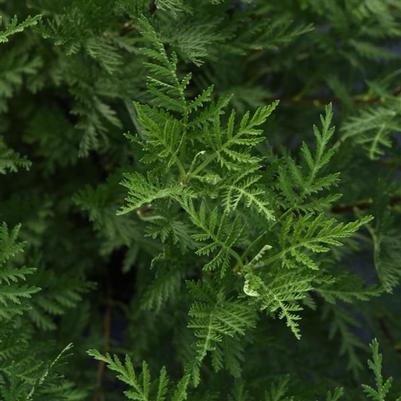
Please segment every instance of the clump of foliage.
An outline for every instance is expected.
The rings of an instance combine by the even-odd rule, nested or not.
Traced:
[[[304,0],[272,2],[261,0],[32,0],[0,1],[0,401],[41,400],[120,400],[153,401],[220,400],[235,401],[344,400],[401,401],[401,325],[400,312],[401,246],[401,102],[400,74],[401,4],[393,0]]]

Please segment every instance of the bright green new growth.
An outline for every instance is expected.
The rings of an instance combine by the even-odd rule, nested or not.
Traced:
[[[301,337],[299,325],[302,303],[313,289],[318,291],[323,282],[333,284],[332,278],[321,273],[317,257],[337,246],[371,220],[370,216],[345,224],[327,215],[326,209],[337,199],[339,195],[320,196],[323,192],[338,182],[338,174],[321,174],[336,152],[329,144],[335,130],[331,126],[332,110],[329,105],[321,119],[322,128],[314,127],[316,146],[314,150],[304,143],[301,149],[302,166],[288,156],[278,171],[279,185],[275,190],[267,191],[260,187],[262,159],[256,155],[256,147],[265,141],[262,129],[257,128],[266,122],[278,103],[259,108],[251,117],[249,112],[244,114],[237,125],[234,111],[230,114],[226,124],[222,122],[225,102],[215,103],[211,100],[212,88],[208,89],[193,101],[186,99],[185,90],[190,78],[180,81],[177,77],[175,55],[169,57],[154,31],[146,21],[141,20],[140,25],[145,42],[153,43],[154,47],[140,51],[153,61],[148,63],[148,86],[153,96],[152,105],[136,105],[140,136],[139,140],[144,149],[143,162],[154,166],[145,177],[136,172],[126,174],[122,185],[128,189],[127,204],[120,213],[126,213],[146,207],[149,211],[147,222],[168,220],[165,211],[183,209],[195,233],[191,237],[199,244],[195,253],[201,257],[208,257],[208,262],[202,267],[206,271],[219,271],[221,277],[236,271],[245,277],[244,292],[260,305],[260,309],[284,320],[297,339]],[[265,232],[255,232],[253,239],[244,229],[247,225],[241,210],[249,210],[265,222]],[[260,234],[271,241],[256,254],[243,256],[237,249],[244,242],[253,242]],[[210,348],[209,341],[214,338],[214,332],[228,335],[218,327],[218,320],[209,319],[206,338],[198,354],[198,360],[202,360]],[[155,154],[167,159],[163,168],[151,157]],[[244,302],[243,306],[251,314],[251,308]],[[307,270],[314,270],[317,274],[310,274]],[[177,117],[170,113],[179,112]],[[273,271],[269,266],[277,266]]]

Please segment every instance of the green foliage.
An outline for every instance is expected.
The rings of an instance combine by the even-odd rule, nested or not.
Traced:
[[[255,313],[254,308],[238,300],[227,298],[221,290],[216,295],[216,290],[207,283],[204,285],[191,284],[190,288],[190,292],[197,301],[191,307],[188,313],[189,317],[188,327],[194,330],[194,334],[197,340],[195,344],[196,350],[196,355],[194,364],[192,368],[194,377],[195,384],[199,384],[199,378],[196,370],[209,352],[215,351],[219,343],[222,343],[226,337],[244,336],[248,329],[254,327],[255,323]]]
[[[26,169],[30,167],[31,163],[27,159],[27,158],[20,155],[16,152],[6,146],[2,138],[0,136],[0,174],[4,174],[8,171],[9,172],[16,172],[20,168],[24,168]]]
[[[347,367],[354,375],[358,375],[363,366],[359,356],[358,355],[358,351],[363,350],[365,346],[355,334],[356,330],[360,329],[360,322],[358,322],[357,318],[345,308],[333,308],[329,306],[325,309],[325,314],[324,316],[325,320],[330,322],[330,330],[329,335],[332,340],[336,336],[340,336],[340,354],[346,356],[348,360]]]
[[[363,146],[366,150],[369,158],[373,160],[378,159],[385,155],[387,149],[392,147],[392,135],[399,132],[400,128],[400,99],[396,98],[390,99],[382,106],[369,107],[361,110],[359,115],[351,117],[342,127],[344,134],[344,140],[351,138],[359,145]]]
[[[122,181],[122,185],[128,189],[127,206],[123,207],[120,211],[121,214],[129,213],[142,207],[142,206],[151,205],[154,201],[166,198],[175,198],[184,195],[185,190],[178,184],[173,184],[162,187],[153,184],[143,176],[135,172],[133,173],[127,173]]]
[[[298,313],[304,309],[300,303],[313,288],[313,277],[305,272],[301,275],[297,272],[288,272],[281,274],[276,272],[266,275],[265,281],[253,273],[248,273],[245,279],[244,292],[248,295],[255,298],[260,304],[261,310],[266,310],[269,314],[277,315],[280,319],[284,319],[288,327],[293,333],[297,339],[301,338],[299,326],[300,315]]]
[[[123,392],[128,399],[136,401],[151,401],[149,400],[162,401],[168,400],[175,401],[185,401],[187,398],[188,376],[184,376],[180,382],[176,386],[175,390],[168,397],[168,392],[172,392],[169,386],[169,381],[166,370],[163,366],[157,379],[152,382],[148,364],[145,362],[142,363],[142,369],[138,375],[135,370],[132,360],[127,355],[123,363],[116,355],[105,354],[104,356],[95,350],[89,350],[88,353],[98,360],[107,364],[108,368],[116,374],[118,379],[124,383],[130,388]]]
[[[21,314],[28,306],[26,300],[39,290],[37,287],[25,284],[29,276],[35,272],[35,269],[26,267],[16,267],[9,265],[9,261],[22,251],[23,244],[18,241],[18,234],[20,227],[18,226],[9,231],[4,222],[0,227],[0,314],[0,320],[8,320],[17,314]]]
[[[372,354],[372,359],[368,361],[369,369],[373,372],[375,384],[376,389],[368,385],[363,385],[363,390],[367,397],[375,401],[385,401],[390,390],[392,385],[392,378],[384,379],[382,375],[382,355],[379,351],[379,345],[377,339],[375,339],[371,342],[370,346]],[[397,400],[401,399],[398,396]]]
[[[326,197],[314,199],[318,193],[330,188],[338,182],[339,174],[335,173],[324,175],[322,173],[332,158],[335,152],[334,147],[329,147],[329,143],[334,133],[334,129],[331,125],[333,115],[331,105],[326,107],[324,116],[321,116],[321,130],[316,126],[313,127],[313,131],[316,142],[316,148],[313,153],[309,146],[304,142],[301,147],[302,165],[298,166],[294,160],[290,157],[279,167],[279,185],[285,199],[284,200],[286,206],[292,209],[319,209],[325,206],[328,206],[338,199],[339,194],[330,194]]]
[[[399,44],[401,37],[401,6],[396,0],[303,0],[272,2],[261,0],[0,0],[0,223],[0,298],[0,401],[71,400],[201,401],[206,400],[248,401],[343,400],[400,401],[400,323],[401,233]],[[365,368],[371,337],[371,359]]]
[[[313,270],[319,270],[318,266],[307,253],[314,253],[318,254],[328,252],[331,246],[342,246],[341,240],[350,236],[354,233],[363,225],[371,220],[370,216],[346,224],[342,223],[337,223],[336,219],[327,219],[322,213],[316,216],[310,215],[301,216],[295,223],[293,216],[289,215],[282,224],[282,228],[279,235],[279,240],[281,247],[281,251],[267,259],[267,263],[271,264],[277,261],[281,261],[281,266],[287,268],[294,268],[301,265]]]
[[[42,16],[38,15],[33,17],[29,16],[23,21],[19,23],[17,17],[15,16],[7,23],[5,25],[5,29],[0,32],[0,43],[5,43],[9,41],[9,37],[21,32],[30,27],[37,25],[37,24],[41,17]]]
[[[64,400],[78,400],[84,397],[84,392],[77,390],[73,384],[67,380],[57,371],[56,366],[71,347],[71,344],[65,347],[54,359],[50,360],[46,352],[39,352],[41,340],[33,335],[32,328],[28,315],[33,312],[32,299],[38,297],[36,293],[42,289],[30,284],[31,276],[37,274],[36,269],[25,267],[16,267],[13,261],[21,254],[24,244],[18,240],[20,225],[10,230],[4,223],[0,227],[0,367],[0,393],[1,399],[15,401],[22,399],[30,400],[35,398],[46,399],[54,397]],[[67,297],[61,293],[56,295],[61,303]]]
[[[242,264],[241,258],[233,248],[241,235],[242,230],[238,219],[230,222],[223,216],[219,217],[217,207],[209,212],[204,201],[200,206],[199,211],[195,209],[193,202],[190,200],[184,204],[184,207],[194,225],[200,229],[201,233],[192,235],[194,240],[199,242],[210,241],[209,244],[200,247],[196,252],[197,255],[204,256],[210,256],[210,261],[204,267],[205,270],[211,270],[220,269],[222,276],[229,267],[230,263],[233,259]]]
[[[399,282],[401,273],[399,266],[398,258],[401,251],[399,235],[394,229],[391,219],[387,214],[376,226],[369,226],[369,231],[371,235],[373,244],[374,260],[375,265],[378,276],[383,287],[388,292],[392,292]]]

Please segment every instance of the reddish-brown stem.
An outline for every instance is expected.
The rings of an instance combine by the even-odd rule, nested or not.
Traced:
[[[351,204],[344,204],[334,205],[331,210],[334,213],[343,213],[352,212],[356,209],[362,210],[366,210],[372,206],[372,202],[368,201],[355,202],[357,203]],[[401,205],[401,196],[393,196],[389,201],[388,205],[391,207],[398,206],[396,205]]]
[[[384,335],[389,342],[392,347],[395,351],[396,352],[401,355],[401,348],[398,346],[396,341],[392,333],[388,327],[384,319],[383,318],[379,318],[378,321],[380,328],[382,331]]]
[[[108,297],[105,311],[103,321],[103,353],[109,352],[110,348],[111,323],[112,313],[112,301],[110,297]],[[105,370],[105,362],[99,361],[98,365],[97,376],[97,389],[94,395],[94,401],[103,401],[103,397],[102,390],[104,378]]]
[[[293,97],[289,97],[279,96],[275,97],[274,96],[266,98],[267,102],[278,100],[283,104],[288,104],[292,105],[296,104],[317,105],[327,105],[331,103],[339,103],[340,99],[336,97],[317,98]],[[352,101],[357,104],[373,104],[381,102],[383,100],[379,97],[374,97],[362,96],[358,95],[352,97]],[[392,92],[392,96],[397,96],[401,95],[401,87]]]

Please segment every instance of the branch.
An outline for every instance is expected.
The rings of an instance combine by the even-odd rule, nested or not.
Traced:
[[[275,96],[265,98],[266,102],[280,101],[280,104],[290,104],[288,105],[302,104],[318,106],[326,105],[330,104],[341,103],[341,99],[336,97],[309,98],[306,98],[302,96],[285,97]],[[378,97],[372,97],[368,95],[356,95],[351,98],[355,104],[367,104],[384,103],[385,99]],[[401,87],[392,92],[392,96],[397,96],[401,95]]]
[[[386,324],[385,320],[383,318],[379,318],[378,321],[380,328],[392,347],[396,352],[397,353],[401,355],[401,349],[399,345],[397,343],[392,333]]]
[[[353,204],[344,204],[334,205],[331,210],[334,213],[348,213],[352,212],[356,209],[363,210],[369,209],[372,205],[373,201],[371,200],[362,200],[364,201],[357,202]],[[399,205],[401,205],[401,196],[394,196],[390,198],[388,205],[389,207],[393,207]]]
[[[109,295],[107,299],[103,322],[103,353],[106,354],[110,349],[111,322],[112,314],[112,301]],[[103,384],[105,371],[105,362],[100,360],[98,364],[97,377],[97,389],[94,395],[94,401],[103,401],[104,397],[102,391]]]

